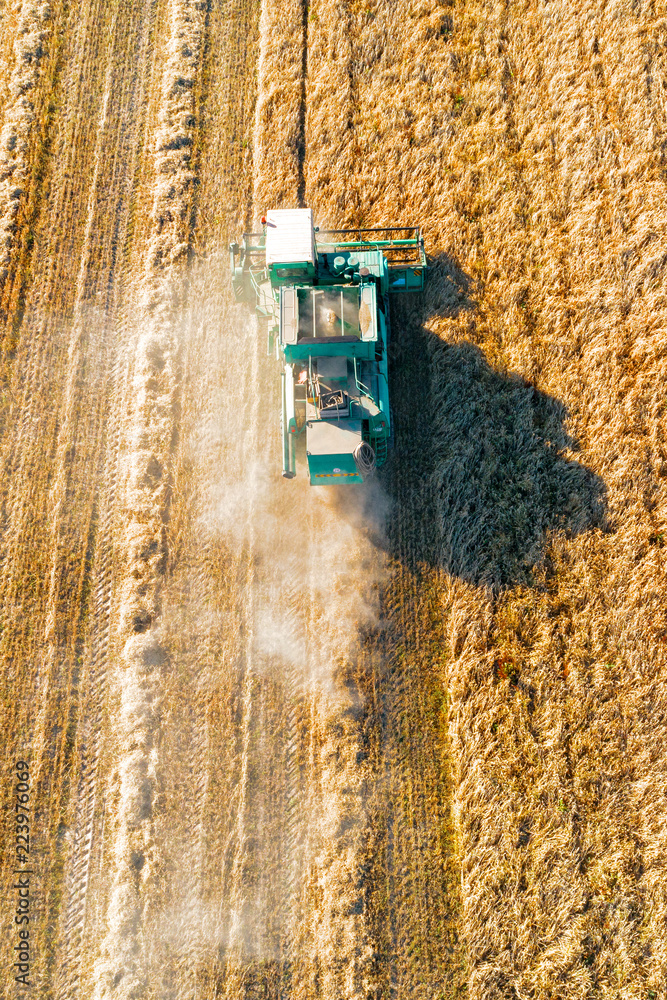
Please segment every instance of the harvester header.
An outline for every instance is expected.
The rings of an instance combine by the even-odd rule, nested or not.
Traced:
[[[269,351],[282,363],[282,407],[283,477],[295,476],[297,443],[303,440],[311,485],[361,482],[385,461],[393,437],[388,386],[389,294],[422,290],[427,268],[423,240],[418,227],[321,231],[313,225],[312,209],[283,209],[266,212],[261,233],[244,234],[242,242],[229,246],[233,289],[236,299],[250,304],[267,330]]]

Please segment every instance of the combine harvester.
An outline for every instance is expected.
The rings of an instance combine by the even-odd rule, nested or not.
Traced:
[[[296,475],[296,444],[303,435],[311,485],[361,482],[385,461],[392,439],[388,385],[389,293],[422,290],[426,271],[426,259],[419,227],[321,231],[313,225],[311,209],[270,210],[262,221],[262,234],[245,234],[241,245],[231,244],[232,287],[237,301],[249,303],[267,328],[269,349],[282,363],[282,411],[283,477],[292,478]]]

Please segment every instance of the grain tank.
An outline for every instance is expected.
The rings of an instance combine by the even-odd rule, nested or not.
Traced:
[[[266,212],[261,233],[244,234],[242,242],[230,246],[233,291],[237,300],[252,306],[266,331],[269,351],[280,362],[282,386],[281,420],[283,477],[295,477],[297,447],[305,438],[305,454],[311,485],[358,483],[384,463],[393,437],[388,382],[389,294],[422,290],[427,267],[423,243],[418,227],[321,231],[314,226],[311,209],[285,209]]]

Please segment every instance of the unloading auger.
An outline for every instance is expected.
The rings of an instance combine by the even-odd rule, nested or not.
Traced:
[[[283,477],[292,478],[296,475],[296,445],[303,435],[311,485],[358,483],[384,463],[393,438],[388,388],[389,293],[421,291],[427,268],[423,240],[418,227],[396,227],[385,229],[353,229],[322,232],[314,226],[311,209],[270,210],[262,219],[263,233],[244,234],[241,244],[230,244],[232,287],[237,301],[249,303],[267,329],[269,353],[282,362],[282,407]]]

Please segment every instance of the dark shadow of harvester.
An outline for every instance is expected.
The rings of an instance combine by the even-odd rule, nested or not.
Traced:
[[[400,559],[437,565],[456,578],[495,589],[533,582],[533,571],[542,561],[549,533],[557,530],[573,536],[594,527],[605,526],[605,488],[603,480],[570,455],[578,450],[577,442],[565,431],[566,407],[557,399],[536,389],[519,374],[495,371],[479,348],[466,340],[449,345],[423,326],[428,315],[453,315],[469,310],[472,321],[477,304],[469,297],[469,281],[450,259],[442,256],[430,262],[429,283],[421,301],[412,296],[392,303],[392,343],[390,347],[390,388],[395,420],[395,450],[382,480],[398,508],[409,506],[414,516],[389,518],[388,546]]]

